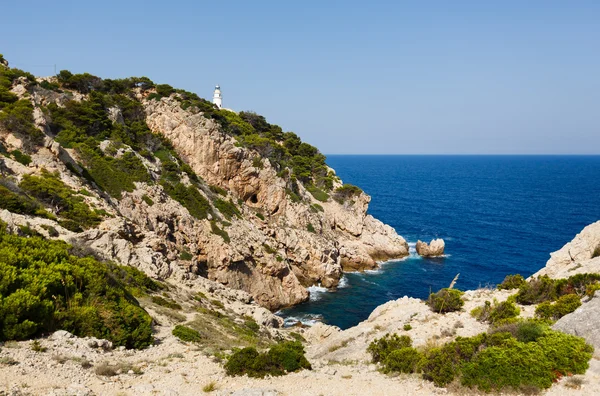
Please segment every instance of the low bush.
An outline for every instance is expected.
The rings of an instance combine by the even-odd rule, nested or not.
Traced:
[[[230,238],[228,234],[225,230],[218,227],[217,223],[214,220],[210,222],[211,226],[211,231],[213,234],[221,236],[226,243],[230,243]]]
[[[30,164],[32,160],[31,156],[28,155],[23,153],[19,150],[14,150],[10,152],[10,153],[16,161],[26,166]]]
[[[150,176],[142,162],[133,152],[125,152],[121,157],[115,158],[105,155],[101,151],[93,149],[84,144],[79,144],[77,148],[89,174],[94,182],[101,188],[115,198],[120,198],[123,191],[132,192],[135,187],[135,182],[151,182]]]
[[[498,304],[495,300],[493,306],[489,301],[485,301],[484,306],[478,307],[471,311],[471,315],[481,322],[487,322],[494,324],[504,320],[518,317],[520,313],[520,309],[511,301],[505,301]]]
[[[221,199],[217,199],[213,201],[215,208],[229,220],[233,217],[241,217],[241,214],[239,210],[236,206],[232,201],[226,201]]]
[[[304,369],[312,369],[310,364],[304,355],[304,349],[301,343],[297,341],[288,341],[272,346],[266,353],[259,353],[254,347],[248,347],[234,352],[229,358],[225,365],[226,374],[233,376],[246,374],[250,377],[255,377],[262,378],[267,375],[278,376]]]
[[[392,351],[404,348],[408,348],[412,346],[412,341],[410,337],[406,335],[399,336],[395,333],[391,334],[389,333],[380,338],[371,342],[366,351],[371,354],[373,363],[383,362]]]
[[[324,202],[328,201],[329,197],[327,193],[320,189],[312,185],[307,185],[306,188],[311,194],[313,197],[319,201]]]
[[[0,112],[0,125],[10,131],[28,139],[33,143],[37,144],[40,143],[44,135],[34,124],[33,111],[33,106],[29,100],[23,99],[3,106]]]
[[[93,227],[100,223],[102,217],[96,212],[91,210],[80,195],[61,181],[58,172],[51,173],[42,168],[41,176],[24,175],[19,187],[29,194],[45,204],[53,207],[57,215],[64,218],[67,221],[61,223],[64,227],[76,232],[85,229]]]
[[[312,223],[308,223],[307,226],[307,231],[312,232],[310,233],[315,233],[316,231]]]
[[[199,332],[191,328],[182,325],[178,325],[172,330],[172,334],[177,337],[181,340],[185,342],[198,342],[202,341],[202,337]]]
[[[161,180],[161,184],[169,196],[184,206],[189,211],[191,215],[198,219],[206,219],[211,210],[209,201],[201,194],[195,186],[191,185],[186,187],[183,183],[179,183],[172,184]]]
[[[162,297],[158,296],[153,296],[152,295],[151,300],[154,304],[176,310],[182,310],[182,306],[174,301],[170,299],[166,299]]]
[[[0,273],[3,274],[0,289],[0,340],[23,340],[60,329],[64,329],[78,336],[90,336],[111,340],[115,346],[125,346],[129,348],[144,348],[152,343],[151,317],[141,308],[128,290],[119,267],[113,264],[100,262],[90,257],[82,258],[70,254],[70,246],[61,241],[46,240],[36,236],[25,238],[7,233],[5,225],[0,224]]]
[[[333,197],[338,203],[343,204],[347,200],[359,195],[363,192],[359,187],[349,184],[345,184],[340,187],[336,188],[334,192]]]
[[[545,302],[541,303],[536,307],[535,314],[538,317],[544,319],[557,320],[565,315],[574,311],[582,305],[579,295],[574,294],[568,294],[560,297],[555,303]]]
[[[421,359],[421,355],[415,348],[409,347],[393,350],[385,359],[382,364],[384,373],[398,372],[403,373],[413,373]]]
[[[554,301],[562,296],[570,294],[576,294],[580,296],[584,296],[588,286],[599,283],[600,279],[600,274],[595,273],[587,274],[577,274],[565,279],[552,279],[546,275],[540,276],[531,280],[520,287],[516,297],[518,303],[526,305],[537,304],[547,301]]]
[[[42,205],[23,194],[20,194],[12,191],[4,185],[0,184],[0,208],[5,209],[13,213],[43,217],[50,219],[55,219],[55,216],[44,209]]]
[[[463,306],[464,302],[462,299],[463,292],[456,289],[444,288],[435,293],[431,293],[427,302],[427,303],[434,312],[443,313],[451,312],[460,310]]]
[[[501,284],[500,284],[496,287],[500,290],[506,290],[517,289],[519,288],[526,283],[525,279],[519,274],[515,274],[517,275],[507,275]]]

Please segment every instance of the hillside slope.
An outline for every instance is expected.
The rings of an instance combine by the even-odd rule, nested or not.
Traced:
[[[145,77],[106,81],[94,76],[63,71],[57,77],[42,79],[4,64],[0,66],[0,195],[0,218],[17,232],[25,225],[48,238],[59,238],[108,260],[136,267],[155,278],[190,282],[203,277],[249,293],[261,305],[272,310],[302,302],[308,298],[306,287],[316,283],[335,288],[344,270],[360,270],[377,266],[376,261],[408,255],[407,242],[390,227],[366,214],[370,197],[355,186],[343,185],[318,150],[254,113],[219,110],[194,94],[165,85],[156,85]]]

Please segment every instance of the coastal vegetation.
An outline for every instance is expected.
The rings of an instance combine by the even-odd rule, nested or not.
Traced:
[[[542,322],[527,320],[490,328],[489,332],[470,337],[458,337],[453,341],[440,346],[413,348],[409,337],[386,334],[383,338],[374,340],[368,348],[374,363],[379,363],[383,373],[419,373],[426,379],[441,387],[458,380],[461,385],[471,388],[477,388],[483,391],[518,391],[526,389],[542,389],[549,388],[555,380],[565,375],[582,374],[587,370],[593,350],[582,338],[554,331]]]
[[[434,312],[440,313],[444,313],[456,311],[460,310],[464,304],[464,301],[462,299],[463,292],[456,289],[450,288],[444,288],[435,293],[431,293],[427,301],[427,303]]]
[[[122,267],[111,263],[99,261],[91,257],[77,257],[71,253],[71,247],[64,242],[46,240],[39,236],[23,237],[8,233],[6,224],[0,223],[0,271],[3,275],[0,281],[0,340],[24,340],[59,329],[64,329],[78,336],[90,336],[111,340],[115,346],[124,346],[128,348],[144,348],[153,342],[150,316],[140,307],[133,295],[158,290],[158,284],[131,267]]]
[[[494,324],[514,318],[518,317],[520,313],[520,309],[511,301],[504,301],[499,303],[495,300],[493,304],[489,301],[485,301],[484,305],[476,308],[471,311],[471,315],[479,321]]]
[[[267,375],[275,376],[279,376],[304,369],[310,370],[312,367],[304,355],[304,348],[299,341],[287,341],[272,346],[265,352],[259,352],[253,347],[247,347],[240,350],[236,350],[228,359],[224,367],[227,374],[232,376],[239,375],[247,375],[251,377],[263,378]]]

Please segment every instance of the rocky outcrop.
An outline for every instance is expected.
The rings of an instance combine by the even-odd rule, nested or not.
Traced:
[[[573,312],[562,317],[553,325],[553,329],[578,336],[583,337],[589,345],[595,346],[595,356],[600,357],[600,321],[597,319],[600,318],[600,297],[596,296]]]
[[[550,254],[550,258],[546,264],[546,266],[531,276],[547,275],[553,278],[567,278],[578,273],[600,273],[600,220],[587,226],[570,242],[565,245],[559,250]]]
[[[391,228],[366,214],[370,197],[363,193],[354,198],[351,203],[341,204],[331,199],[326,202],[318,202],[300,185],[299,195],[307,202],[319,203],[324,211],[315,211],[308,203],[294,203],[286,193],[286,182],[267,159],[261,158],[261,167],[256,167],[257,152],[239,146],[234,138],[222,132],[214,121],[184,110],[174,98],[163,98],[159,100],[144,101],[149,128],[169,139],[181,157],[207,182],[230,191],[233,199],[244,201],[244,221],[234,221],[228,229],[232,242],[229,246],[208,241],[198,243],[198,249],[206,253],[207,277],[232,287],[249,291],[262,304],[272,308],[297,303],[308,296],[301,288],[316,283],[329,287],[337,285],[343,270],[360,270],[377,267],[377,261],[406,256],[408,252],[407,242]],[[267,245],[277,253],[264,252],[263,245]],[[260,213],[264,220],[256,217],[254,213]]]
[[[358,271],[378,267],[376,262],[408,255],[408,244],[393,229],[367,214],[370,197],[363,193],[357,193],[342,203],[330,198],[325,202],[317,201],[302,185],[298,185],[301,202],[292,201],[286,190],[288,182],[268,159],[261,157],[258,152],[239,146],[235,138],[223,132],[220,125],[202,114],[184,110],[175,97],[147,100],[138,92],[146,113],[146,121],[151,130],[166,137],[180,156],[207,185],[200,193],[211,202],[216,199],[207,187],[216,186],[226,191],[225,200],[236,203],[242,216],[225,219],[217,209],[205,219],[200,220],[192,216],[187,209],[167,195],[159,182],[161,169],[160,161],[149,161],[124,144],[116,146],[109,140],[100,142],[99,147],[105,154],[116,158],[127,152],[134,153],[145,165],[155,183],[137,183],[134,191],[124,193],[120,199],[110,197],[98,189],[86,188],[86,182],[79,178],[82,171],[76,150],[63,147],[53,139],[49,128],[50,118],[40,107],[53,103],[62,106],[70,99],[84,101],[86,96],[76,92],[54,92],[20,79],[11,90],[22,98],[29,98],[34,105],[34,124],[46,134],[43,146],[26,150],[32,156],[32,162],[28,167],[9,159],[2,159],[2,170],[15,176],[18,183],[23,174],[39,173],[42,168],[59,172],[61,179],[75,190],[94,190],[84,197],[88,204],[107,213],[108,217],[98,227],[76,234],[59,227],[52,221],[6,213],[2,215],[17,230],[18,225],[30,223],[35,230],[45,235],[47,226],[54,226],[60,237],[82,250],[121,264],[134,266],[159,279],[173,278],[179,281],[199,281],[203,278],[246,292],[262,306],[272,310],[296,304],[308,299],[307,285],[319,284],[326,287],[336,287],[344,271]],[[0,131],[0,137],[10,150],[24,148],[24,143],[8,131]],[[114,124],[123,124],[122,110],[115,106],[105,109],[108,117]],[[211,219],[226,228],[227,238],[215,233]],[[182,180],[183,184],[190,185],[190,180]]]
[[[429,257],[440,256],[444,254],[445,247],[445,243],[443,239],[434,239],[428,244],[419,240],[417,241],[416,246],[416,250],[418,254],[424,257]]]

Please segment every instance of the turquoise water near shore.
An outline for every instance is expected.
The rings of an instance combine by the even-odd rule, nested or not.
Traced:
[[[447,286],[457,273],[461,274],[456,286],[464,290],[500,283],[507,274],[520,273],[527,277],[545,265],[550,253],[560,248],[587,225],[600,219],[600,156],[349,156],[329,155],[327,160],[344,182],[358,185],[372,197],[369,213],[391,226],[413,246],[418,239],[429,241],[433,238],[443,238],[446,242],[446,258],[424,259],[413,253],[407,258],[384,263],[375,271],[345,274],[340,287],[332,292],[313,285],[309,302],[279,312],[289,325],[299,321],[309,324],[319,320],[346,329],[366,319],[376,306],[403,296],[426,298],[430,291]]]

